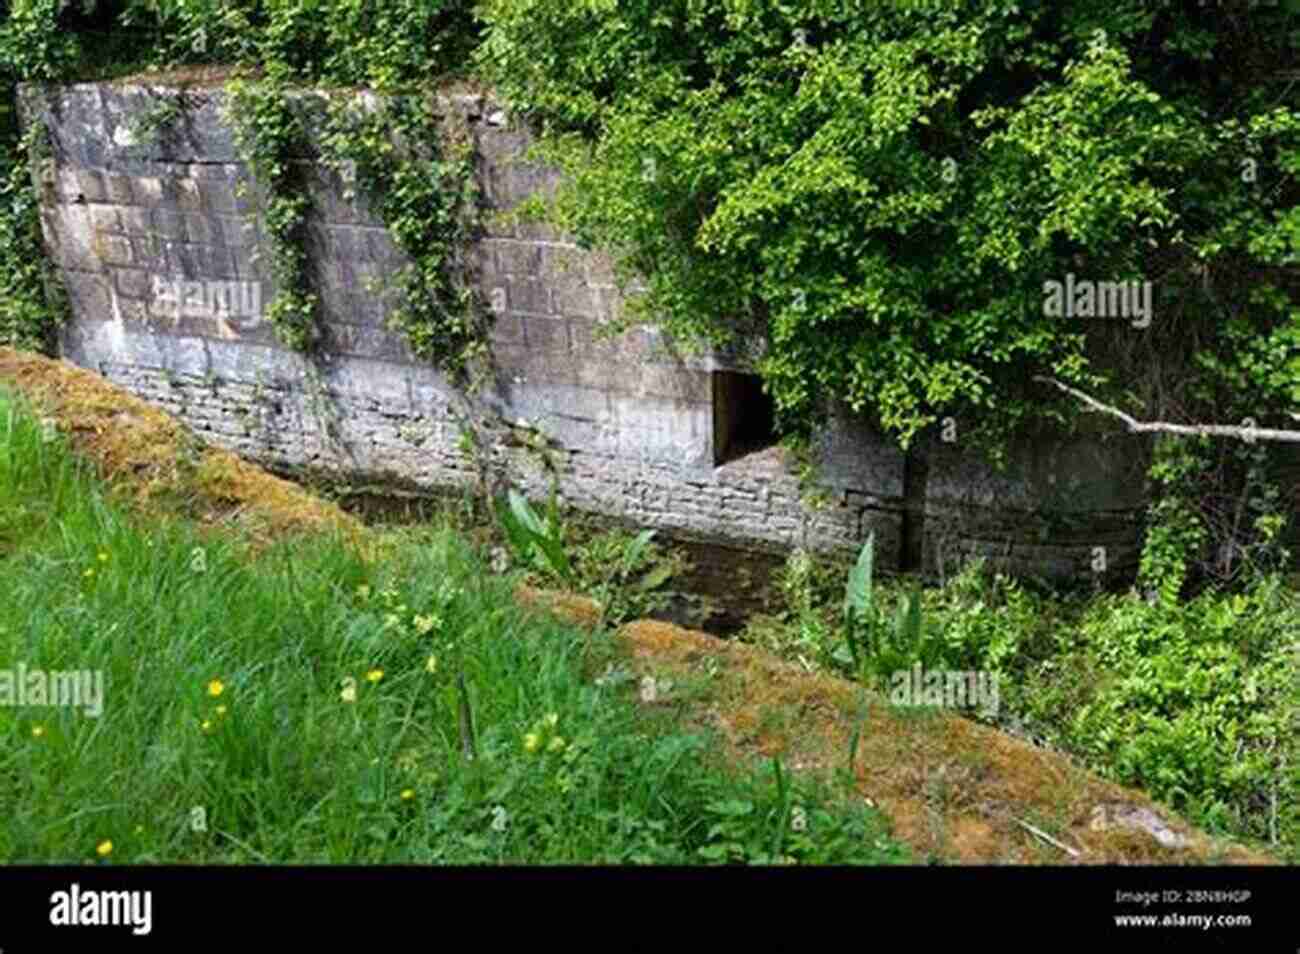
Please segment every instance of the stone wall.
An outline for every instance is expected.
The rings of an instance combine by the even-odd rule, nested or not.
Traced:
[[[406,261],[364,199],[344,200],[344,185],[309,153],[301,157],[313,200],[310,252],[327,331],[325,360],[316,368],[279,344],[266,321],[180,314],[159,297],[189,282],[256,283],[263,306],[272,299],[256,190],[241,199],[235,186],[245,172],[220,111],[226,95],[218,88],[185,88],[182,119],[154,144],[132,145],[127,123],[178,89],[114,84],[84,84],[24,93],[25,110],[49,127],[55,157],[41,173],[45,242],[72,300],[75,318],[62,337],[63,354],[175,414],[208,440],[276,469],[308,468],[349,478],[430,489],[460,486],[474,478],[451,413],[460,396],[441,374],[414,358],[399,335],[387,329],[388,307],[365,280],[390,275]],[[717,407],[715,373],[746,370],[721,356],[684,357],[647,327],[604,341],[595,333],[623,304],[607,259],[542,226],[494,224],[471,250],[482,298],[498,305],[492,336],[495,376],[478,400],[508,421],[544,435],[556,451],[562,496],[580,509],[689,538],[720,541],[772,552],[795,544],[824,549],[855,547],[874,530],[883,567],[922,561],[930,570],[971,549],[993,556],[1015,570],[1058,578],[1091,575],[1101,546],[1109,575],[1135,566],[1147,444],[1135,438],[1058,440],[1046,435],[1021,442],[1007,474],[995,474],[973,449],[932,439],[905,455],[864,424],[836,416],[814,452],[831,499],[822,509],[805,506],[792,461],[776,446],[716,464],[722,423],[747,409]],[[477,174],[490,211],[501,211],[556,182],[557,172],[522,161],[530,137],[492,103],[474,96],[450,96],[442,107],[467,119],[477,153]],[[530,493],[544,493],[551,479],[517,440],[524,430],[502,428],[497,458]],[[309,119],[320,103],[305,93],[298,102]]]

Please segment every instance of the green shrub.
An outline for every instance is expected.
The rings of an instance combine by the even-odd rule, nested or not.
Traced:
[[[579,590],[601,603],[605,621],[612,625],[660,613],[669,606],[670,595],[667,586],[687,570],[688,562],[680,552],[655,540],[656,531],[647,530],[634,534],[628,531],[606,530],[593,533],[574,547],[575,574]]]
[[[0,12],[5,14],[0,30],[0,76],[8,75],[23,81],[45,81],[58,79],[76,63],[82,54],[79,38],[62,30],[59,24],[59,12],[65,4],[60,0],[12,0]]]
[[[1300,717],[1300,595],[1274,575],[1260,577],[1239,593],[1207,589],[1189,601],[1153,600],[1132,593],[1066,597],[1034,591],[976,560],[942,586],[925,590],[918,605],[902,580],[867,586],[865,569],[855,575],[861,596],[852,610],[860,636],[860,666],[854,666],[834,620],[835,601],[817,586],[794,586],[786,614],[753,620],[742,637],[812,666],[858,675],[881,689],[890,673],[921,661],[923,668],[989,672],[998,678],[998,712],[967,714],[1040,739],[1074,755],[1103,776],[1143,789],[1206,829],[1267,842],[1293,858],[1300,849],[1300,777],[1297,773],[1297,721]],[[813,558],[801,553],[795,580],[817,579]]]
[[[46,132],[40,124],[32,124],[23,135],[10,138],[0,132],[0,150],[7,154],[0,175],[0,274],[6,291],[0,297],[0,344],[48,353],[53,352],[55,331],[67,313],[66,294],[52,275],[53,268],[46,256],[42,237],[37,194],[33,186],[33,166],[40,168],[45,158]]]
[[[649,529],[635,534],[618,530],[599,530],[579,534],[577,526],[562,519],[554,490],[545,517],[539,515],[519,492],[510,488],[505,498],[495,501],[496,516],[520,565],[545,584],[558,585],[591,597],[601,605],[604,622],[613,625],[661,611],[668,605],[669,594],[664,587],[687,568],[687,561],[681,554],[654,541],[655,531]]]
[[[183,63],[203,62],[262,66],[270,75],[340,86],[363,86],[386,90],[423,84],[431,78],[460,67],[477,37],[477,25],[466,4],[453,0],[197,0],[131,0],[124,22],[155,28],[159,37],[159,50],[162,62]]]
[[[1123,783],[1138,785],[1204,827],[1278,842],[1294,853],[1300,843],[1294,810],[1297,799],[1295,732],[1300,694],[1300,600],[1274,577],[1233,596],[1208,591],[1183,605],[1147,602],[1132,595],[1098,597],[1089,603],[1075,625],[1058,631],[1054,655],[1026,668],[1022,683],[1013,687],[1012,704],[1057,743],[1084,756],[1098,771]]]
[[[617,251],[622,271],[644,275],[648,290],[627,316],[660,324],[683,342],[740,343],[758,334],[770,343],[760,367],[786,428],[811,427],[831,394],[905,440],[946,415],[965,416],[967,446],[996,453],[1007,430],[1027,417],[1073,415],[1034,375],[1065,379],[1129,407],[1144,365],[1123,366],[1135,329],[1104,321],[1064,320],[1044,314],[1044,281],[1076,272],[1111,281],[1159,275],[1156,316],[1148,331],[1179,366],[1183,402],[1173,409],[1151,396],[1150,417],[1176,410],[1183,419],[1278,420],[1300,392],[1300,314],[1278,268],[1300,252],[1300,116],[1284,77],[1300,40],[1297,18],[1287,9],[1237,2],[1206,8],[1140,2],[865,4],[833,1],[623,4],[565,0],[486,0],[479,67],[515,108],[533,115],[544,134],[539,153],[570,173],[548,213],[585,243]]]
[[[1149,508],[1145,542],[1138,573],[1138,585],[1171,604],[1186,592],[1195,592],[1208,584],[1243,586],[1285,570],[1292,560],[1285,543],[1287,527],[1297,518],[1293,502],[1284,500],[1281,489],[1287,473],[1280,466],[1280,455],[1270,454],[1264,446],[1245,443],[1167,438],[1158,443],[1150,474],[1157,495]]]

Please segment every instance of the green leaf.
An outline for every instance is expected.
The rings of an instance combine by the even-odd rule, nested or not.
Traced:
[[[656,530],[645,530],[628,544],[623,556],[623,574],[629,572],[637,566],[644,552],[656,534]]]
[[[572,566],[559,537],[559,527],[554,515],[550,526],[543,522],[525,498],[512,487],[508,492],[509,508],[499,508],[503,524],[515,545],[531,561],[534,548],[541,552],[547,567],[569,585],[574,585],[576,580]]]
[[[874,530],[868,536],[860,551],[858,559],[850,573],[846,588],[845,613],[851,618],[866,619],[873,608],[872,584],[874,559]]]
[[[659,587],[669,580],[673,575],[674,569],[670,563],[665,562],[660,564],[642,577],[636,585],[639,590],[650,591]]]

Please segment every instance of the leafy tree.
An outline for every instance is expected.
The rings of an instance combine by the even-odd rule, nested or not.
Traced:
[[[1250,413],[1262,426],[1300,398],[1300,321],[1292,264],[1300,248],[1300,122],[1291,63],[1300,40],[1300,18],[1283,7],[1229,1],[1211,8],[1121,0],[893,2],[735,0],[638,3],[589,0],[487,0],[480,65],[502,93],[543,131],[541,152],[571,173],[550,211],[588,243],[619,250],[625,272],[645,275],[648,287],[630,318],[657,321],[684,343],[729,344],[757,336],[767,344],[760,368],[788,428],[818,420],[829,394],[882,423],[905,443],[943,415],[964,415],[991,437],[1030,417],[1067,418],[1071,400],[1032,378],[1041,375],[1087,389],[1133,410],[1190,419]],[[1104,281],[1152,281],[1155,298],[1150,326],[1046,315],[1044,282],[1070,275]]]

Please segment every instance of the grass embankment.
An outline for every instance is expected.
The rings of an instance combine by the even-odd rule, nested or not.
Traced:
[[[104,716],[0,706],[0,809],[5,812],[0,858],[55,861],[94,857],[94,846],[112,840],[111,860],[752,860],[770,857],[783,818],[786,855],[810,861],[895,860],[898,839],[916,860],[1009,863],[1269,861],[1267,853],[1203,834],[1125,783],[1178,795],[1188,777],[1211,797],[1254,813],[1207,826],[1219,833],[1263,830],[1292,816],[1287,784],[1251,786],[1251,778],[1284,781],[1254,753],[1268,723],[1240,723],[1241,745],[1218,760],[1250,771],[1212,771],[1222,740],[1216,728],[1254,710],[1271,719],[1270,680],[1256,680],[1257,701],[1237,699],[1248,683],[1222,655],[1234,632],[1276,646],[1290,616],[1261,592],[1231,610],[1175,612],[1106,597],[1082,617],[975,580],[925,594],[927,627],[944,641],[943,663],[1003,673],[1003,713],[1074,728],[1054,738],[1090,756],[1091,768],[949,712],[896,706],[809,658],[835,655],[828,623],[844,584],[839,568],[822,576],[825,594],[799,573],[788,619],[755,620],[745,638],[778,652],[647,621],[602,633],[600,609],[578,595],[511,591],[519,576],[490,577],[461,537],[438,530],[388,534],[360,526],[334,506],[194,438],[179,423],[92,373],[58,361],[0,348],[0,378],[31,401],[62,437],[48,444],[32,422],[8,424],[0,497],[0,664],[106,670]],[[480,760],[462,761],[455,652],[463,652]],[[1106,820],[1146,809],[1186,841],[1177,850]],[[789,795],[780,813],[772,757],[802,786],[833,786]],[[1159,698],[1126,671],[1146,657],[1160,670]],[[1123,757],[1081,744],[1092,738],[1132,751],[1155,744],[1161,759]],[[511,608],[519,595],[575,622],[579,629]],[[1257,645],[1241,645],[1243,663],[1260,674]],[[840,798],[850,765],[856,809]],[[355,681],[355,702],[344,701],[345,677]],[[873,804],[894,820],[890,837]]]
[[[128,862],[698,862],[730,859],[881,863],[908,857],[872,808],[771,768],[731,771],[699,728],[688,731],[639,711],[636,682],[619,678],[613,639],[516,606],[509,581],[489,576],[450,531],[411,534],[381,543],[382,559],[367,559],[339,530],[257,545],[239,533],[214,534],[181,517],[145,517],[118,501],[20,401],[0,392],[0,669],[102,673],[102,712],[91,690],[78,707],[0,706],[0,859],[60,863],[102,857]],[[457,690],[463,672],[468,700]]]

